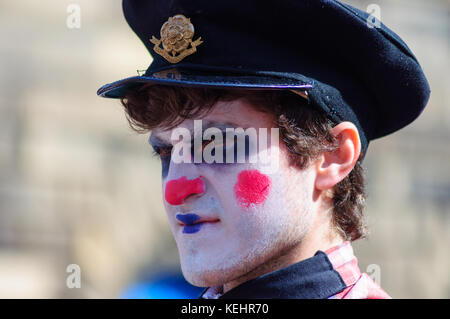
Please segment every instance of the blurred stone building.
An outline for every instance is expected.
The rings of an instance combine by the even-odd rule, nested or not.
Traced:
[[[26,297],[65,298],[117,297],[123,288],[145,274],[151,274],[163,269],[178,269],[178,256],[162,205],[160,165],[147,144],[148,135],[139,135],[131,131],[118,101],[98,98],[95,93],[98,87],[107,82],[132,75],[136,68],[146,69],[151,61],[142,44],[131,32],[122,15],[120,1],[23,1],[0,0],[0,216],[0,298]],[[415,53],[430,81],[432,94],[428,107],[416,122],[394,135],[371,143],[365,162],[368,180],[367,216],[371,233],[368,239],[358,241],[354,244],[361,268],[370,272],[374,264],[379,267],[381,284],[394,298],[450,298],[450,292],[450,92],[450,40],[449,1],[385,0],[376,2],[381,9],[381,20],[398,33]],[[81,289],[68,289],[66,283],[68,264],[81,266]],[[81,28],[69,28],[67,7],[73,3],[79,5],[81,16]],[[344,1],[364,10],[374,1]]]

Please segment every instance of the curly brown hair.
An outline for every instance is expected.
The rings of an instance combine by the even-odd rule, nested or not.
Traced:
[[[176,87],[146,84],[137,89],[131,90],[120,100],[125,109],[128,121],[132,129],[139,133],[145,133],[156,128],[170,129],[175,127],[185,119],[201,117],[207,114],[217,101],[230,101],[241,98],[246,99],[257,111],[274,114],[274,123],[280,130],[280,137],[290,151],[290,163],[300,169],[304,168],[324,152],[333,151],[338,147],[337,140],[329,131],[336,124],[325,113],[309,104],[307,100],[289,91],[269,90],[217,89]],[[360,159],[350,173],[339,183],[334,186],[331,193],[333,203],[332,222],[338,233],[346,240],[355,240],[365,236],[366,229],[363,215],[365,195],[365,186],[363,170]]]

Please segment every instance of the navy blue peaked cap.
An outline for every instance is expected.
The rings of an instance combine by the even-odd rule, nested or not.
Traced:
[[[430,93],[429,85],[416,58],[400,37],[381,23],[376,27],[368,23],[369,14],[335,0],[232,0],[222,1],[200,0],[123,0],[123,9],[126,20],[147,48],[153,59],[145,74],[124,79],[105,85],[98,90],[97,94],[104,97],[118,98],[146,83],[195,87],[294,90],[307,92],[309,102],[323,110],[336,122],[351,121],[358,127],[364,153],[370,140],[381,137],[400,129],[415,120],[426,106]]]

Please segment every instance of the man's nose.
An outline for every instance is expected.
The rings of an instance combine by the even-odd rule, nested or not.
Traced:
[[[181,205],[185,199],[194,194],[203,194],[205,191],[205,185],[203,181],[201,176],[197,178],[189,180],[185,176],[174,180],[170,180],[166,183],[165,190],[165,198],[168,203],[172,205]]]

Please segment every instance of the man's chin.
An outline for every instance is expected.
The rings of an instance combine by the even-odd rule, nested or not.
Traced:
[[[207,287],[220,286],[224,284],[233,280],[236,276],[236,270],[212,269],[184,269],[187,267],[182,267],[183,276],[189,283],[195,286],[202,287]]]

